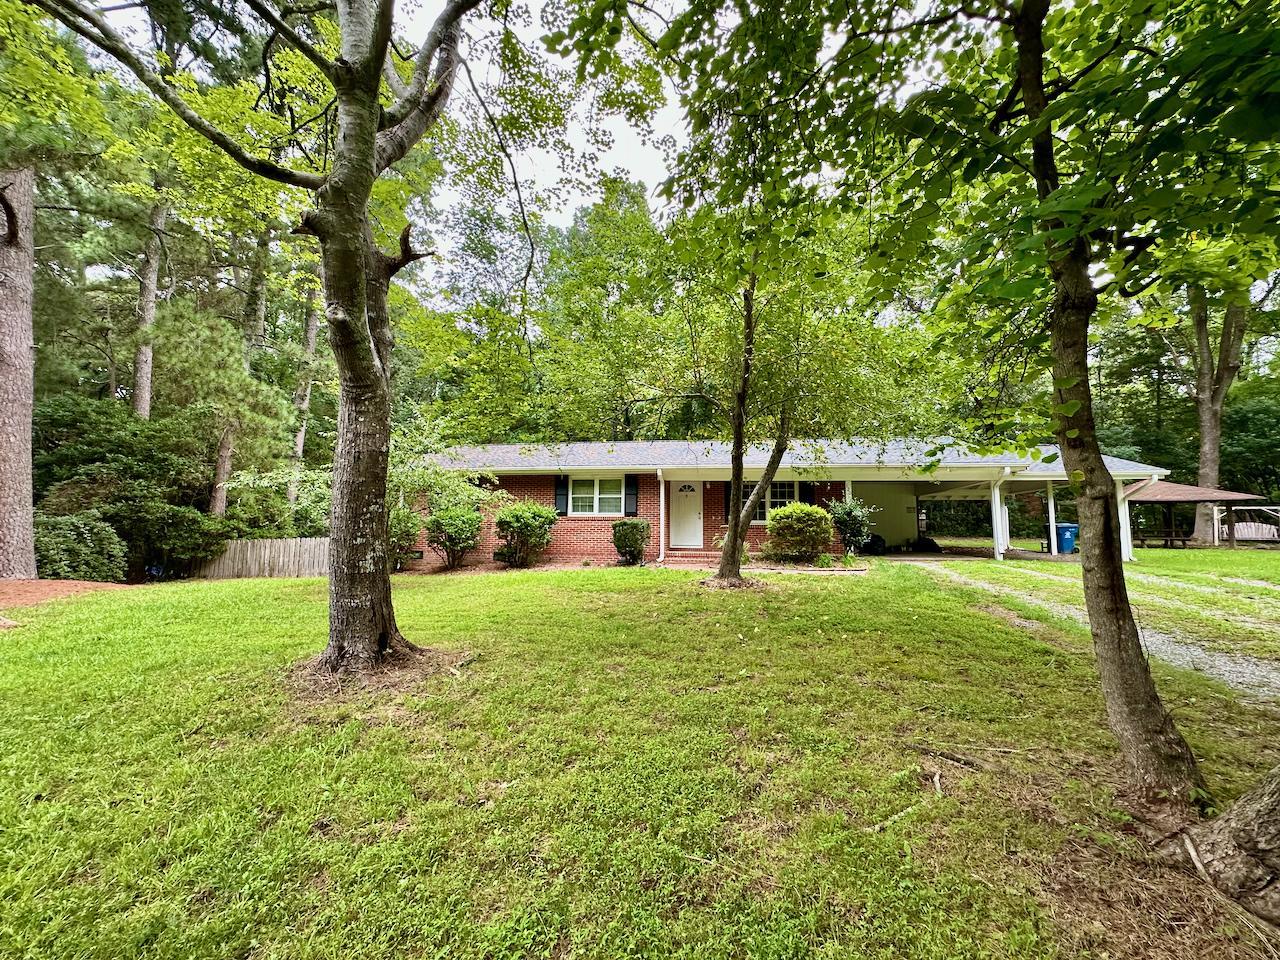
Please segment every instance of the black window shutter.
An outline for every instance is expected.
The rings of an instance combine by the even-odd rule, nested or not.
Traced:
[[[638,476],[633,474],[625,474],[624,479],[624,516],[633,517],[638,515]]]
[[[569,502],[569,480],[567,476],[561,475],[555,477],[555,509],[558,515],[563,516],[567,515]]]
[[[730,480],[723,483],[724,515],[724,519],[727,524],[730,517],[730,507],[732,484]]]
[[[812,505],[816,503],[816,490],[815,483],[811,481],[799,481],[799,499],[801,503]]]

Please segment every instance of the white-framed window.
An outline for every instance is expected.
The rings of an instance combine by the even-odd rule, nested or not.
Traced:
[[[623,477],[612,478],[571,478],[569,493],[569,515],[623,515]]]
[[[799,500],[798,491],[798,481],[792,480],[775,481],[771,482],[768,490],[758,503],[752,518],[752,523],[765,523],[769,512],[773,510]],[[743,503],[749,498],[755,483],[746,483],[743,488]]]

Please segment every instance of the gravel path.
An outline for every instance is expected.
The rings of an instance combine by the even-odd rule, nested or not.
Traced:
[[[1140,635],[1147,653],[1171,665],[1196,671],[1220,681],[1245,695],[1280,701],[1280,666],[1254,657],[1210,650],[1184,637],[1140,626]],[[979,580],[942,566],[918,564],[923,569],[940,573],[953,582],[969,587],[1011,597],[1057,616],[1088,626],[1087,614],[1082,608],[1044,600],[1011,587]]]

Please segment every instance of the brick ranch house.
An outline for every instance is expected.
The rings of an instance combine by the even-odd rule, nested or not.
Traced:
[[[650,563],[709,559],[717,554],[726,527],[731,446],[719,441],[615,441],[536,445],[502,444],[453,448],[430,459],[441,467],[490,475],[513,497],[554,507],[559,515],[545,559],[613,561],[612,522],[623,516],[645,517],[653,528],[645,559]],[[976,454],[932,440],[877,442],[796,441],[788,450],[750,529],[748,541],[753,550],[763,543],[768,512],[794,500],[822,505],[851,496],[877,507],[874,529],[891,548],[908,546],[917,536],[921,501],[941,499],[987,500],[993,513],[993,554],[1000,560],[1009,546],[1006,497],[1031,491],[1047,493],[1049,521],[1053,521],[1054,485],[1068,482],[1065,470],[1053,446],[1040,447],[1040,457]],[[1162,468],[1107,456],[1106,461],[1121,494],[1120,509],[1126,559],[1132,558],[1127,495],[1168,473]],[[750,447],[745,459],[745,480],[754,485],[769,455],[767,446]],[[499,544],[489,520],[476,555],[488,559]]]

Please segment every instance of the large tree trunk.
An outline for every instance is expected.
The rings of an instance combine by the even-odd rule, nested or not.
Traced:
[[[1056,400],[1061,409],[1075,411],[1058,417],[1056,433],[1067,472],[1084,476],[1077,500],[1085,598],[1109,723],[1120,745],[1133,786],[1149,804],[1189,810],[1208,798],[1195,758],[1157,693],[1127,595],[1116,487],[1097,444],[1088,374],[1087,343],[1089,322],[1097,304],[1082,243],[1054,265],[1055,287],[1051,333]]]
[[[32,420],[35,354],[32,316],[34,269],[34,171],[29,168],[0,171],[0,579],[33,579],[37,576],[34,547],[32,471]]]
[[[243,315],[246,371],[250,369],[252,356],[265,344],[266,335],[267,282],[269,273],[271,230],[265,226],[258,235],[253,253],[245,296],[244,311]]]
[[[743,340],[739,377],[731,413],[731,474],[726,533],[715,580],[731,584],[742,583],[741,567],[747,533],[756,508],[769,486],[788,441],[784,416],[769,464],[744,503],[743,496],[743,474],[747,440],[748,405],[751,393],[757,316],[755,306],[756,275],[752,272],[742,293]]]
[[[139,295],[137,303],[137,327],[139,339],[135,355],[134,385],[132,402],[135,415],[142,419],[149,419],[152,405],[153,349],[151,338],[155,319],[159,277],[163,248],[161,237],[167,223],[168,207],[162,202],[157,202],[150,210],[148,221],[149,233],[144,249],[139,272]]]
[[[326,189],[317,194],[316,208],[304,218],[304,228],[320,237],[329,340],[335,358],[339,382],[338,439],[334,460],[330,530],[330,625],[328,645],[319,658],[321,668],[334,673],[361,672],[417,649],[400,635],[392,605],[387,527],[387,477],[389,457],[391,401],[390,364],[393,341],[386,304],[391,275],[408,260],[408,233],[401,240],[406,260],[396,263],[376,249],[366,210],[374,179],[373,150],[378,119],[376,74],[368,90],[345,90],[339,92],[339,156]]]
[[[1223,323],[1216,360],[1210,335],[1210,313],[1205,289],[1198,285],[1192,285],[1187,288],[1195,348],[1195,399],[1199,432],[1199,458],[1197,482],[1202,486],[1217,487],[1219,483],[1222,416],[1227,394],[1241,366],[1241,352],[1248,319],[1248,305],[1229,302],[1224,311]],[[1197,505],[1193,541],[1202,544],[1213,543],[1213,504]]]
[[[298,475],[302,466],[309,415],[310,401],[314,378],[314,362],[319,328],[320,312],[316,306],[315,290],[309,289],[306,296],[303,353],[301,369],[293,400],[298,417],[298,426],[294,436],[291,458],[292,473],[287,490],[287,502],[291,505],[296,504],[298,493]]]
[[[1097,294],[1089,274],[1090,252],[1085,238],[1048,244],[1054,296],[1050,321],[1056,406],[1056,433],[1067,472],[1084,476],[1078,503],[1085,598],[1110,728],[1118,740],[1132,785],[1145,801],[1181,817],[1208,798],[1196,760],[1156,691],[1129,602],[1124,573],[1116,487],[1102,456],[1096,437],[1088,363],[1088,331],[1097,306]],[[1043,24],[1049,0],[1025,0],[1015,21],[1018,81],[1029,120],[1034,124],[1048,106],[1043,80],[1044,60]],[[1032,138],[1032,167],[1040,199],[1046,199],[1059,188],[1052,128],[1046,124]],[[1061,229],[1062,223],[1053,219],[1041,225],[1044,230]]]
[[[1228,811],[1211,821],[1193,824],[1166,840],[1162,846],[1164,852],[1204,876],[1221,891],[1258,916],[1280,926],[1280,766],[1271,770],[1261,783],[1240,798]]]
[[[227,424],[221,433],[215,459],[214,479],[209,508],[209,515],[220,517],[225,516],[227,505],[227,484],[231,475],[235,430],[233,425]]]
[[[398,631],[391,599],[386,497],[390,436],[391,397],[389,375],[390,334],[386,306],[387,283],[362,210],[350,230],[330,237],[324,245],[324,271],[330,338],[339,374],[338,441],[334,459],[330,537],[330,638],[320,660],[322,667],[334,673],[366,670],[411,647]]]

